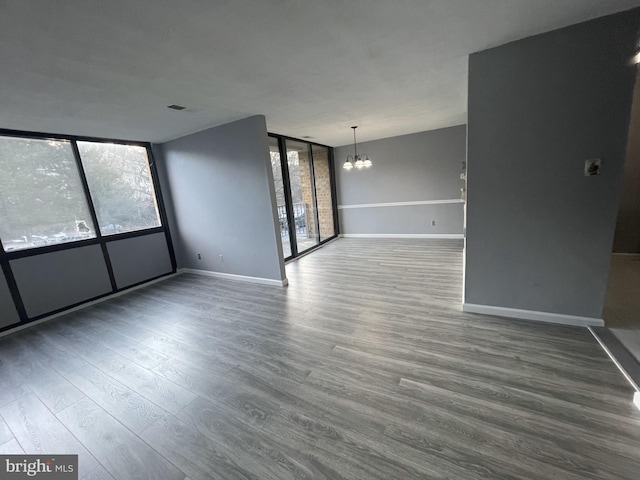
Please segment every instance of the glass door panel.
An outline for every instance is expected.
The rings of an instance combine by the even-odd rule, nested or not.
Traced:
[[[269,144],[271,163],[273,174],[279,224],[280,237],[281,237],[284,256],[285,259],[292,256],[293,252],[290,237],[289,220],[286,202],[286,191],[283,173],[280,151],[277,138],[269,137]]]
[[[310,145],[305,142],[286,140],[286,152],[294,220],[295,232],[297,247],[299,253],[315,246],[320,242],[317,224],[317,217],[314,186],[313,181],[313,167],[310,152]]]
[[[318,217],[320,242],[335,236],[334,214],[331,184],[331,175],[329,155],[329,148],[316,145],[312,145],[313,167],[315,182],[315,191]]]

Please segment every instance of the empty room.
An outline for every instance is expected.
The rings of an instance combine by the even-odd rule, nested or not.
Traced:
[[[637,479],[640,471],[640,377],[635,308],[640,279],[631,272],[638,255],[636,206],[639,114],[640,0],[573,0],[227,1],[10,1],[0,7],[0,479],[44,477],[87,480],[308,479]]]

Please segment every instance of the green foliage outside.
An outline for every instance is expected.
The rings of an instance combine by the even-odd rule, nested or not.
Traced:
[[[77,142],[102,234],[109,234],[155,227],[160,225],[149,169],[146,151],[144,147],[86,142]]]
[[[0,238],[6,251],[95,237],[96,226],[92,224],[91,218],[70,142],[64,141],[0,137]],[[104,234],[158,226],[159,221],[144,148],[119,145],[84,142],[78,142],[79,147],[83,155],[83,163],[101,228]]]

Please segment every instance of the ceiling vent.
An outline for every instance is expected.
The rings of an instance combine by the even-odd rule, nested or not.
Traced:
[[[182,110],[186,109],[186,107],[179,105],[174,104],[167,106],[167,108],[179,111]]]

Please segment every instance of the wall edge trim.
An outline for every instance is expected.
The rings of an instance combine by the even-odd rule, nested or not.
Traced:
[[[464,239],[464,234],[450,234],[444,233],[446,234],[340,234],[340,237],[347,238],[397,238],[430,239]]]
[[[604,326],[603,318],[587,317],[570,315],[555,313],[511,308],[477,304],[463,303],[462,310],[465,312],[506,317],[523,320],[528,320],[559,324],[585,327],[594,326]]]
[[[283,287],[288,285],[288,279],[278,280],[259,277],[247,276],[227,273],[204,270],[187,268],[180,268],[177,273],[182,274],[187,273],[199,275],[232,280],[261,284],[279,286]]]
[[[418,201],[396,202],[361,204],[338,205],[338,210],[345,209],[366,208],[389,207],[420,205],[452,204],[464,203],[464,200],[460,199],[444,199],[442,200],[430,200]]]

